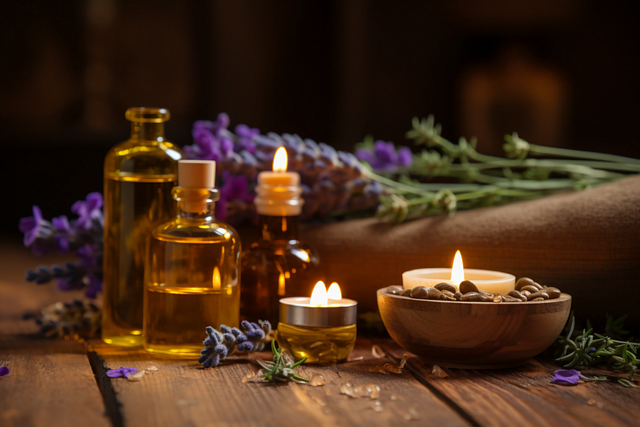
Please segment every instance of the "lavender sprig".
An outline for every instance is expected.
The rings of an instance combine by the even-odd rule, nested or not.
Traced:
[[[252,202],[255,195],[255,184],[257,172],[271,169],[273,157],[278,147],[285,147],[289,159],[288,170],[300,172],[305,203],[301,217],[306,219],[370,209],[376,206],[383,191],[382,185],[363,175],[364,167],[357,157],[350,153],[338,151],[326,144],[300,138],[298,135],[269,133],[261,136],[259,130],[245,125],[236,125],[235,134],[227,129],[229,117],[221,113],[216,122],[195,121],[193,130],[194,144],[185,147],[186,157],[193,158],[217,160],[222,197],[216,204],[216,215],[220,220],[230,215],[235,219],[247,219],[255,215]],[[407,162],[406,149],[401,149],[403,161]]]
[[[207,337],[203,342],[204,346],[198,362],[206,368],[217,366],[221,360],[232,354],[235,350],[239,352],[246,352],[259,351],[264,348],[264,344],[270,340],[271,326],[268,321],[259,320],[258,324],[246,321],[241,322],[240,328],[230,328],[222,324],[219,331],[210,326],[206,327]]]
[[[85,200],[74,203],[71,209],[78,217],[69,221],[66,215],[55,218],[50,221],[44,220],[41,211],[38,206],[33,206],[33,216],[20,219],[19,228],[24,234],[24,244],[32,249],[33,253],[37,255],[45,255],[53,250],[61,254],[74,253],[79,258],[78,262],[68,262],[64,266],[54,265],[50,268],[39,266],[35,269],[27,271],[25,279],[40,284],[48,283],[55,279],[58,284],[58,289],[64,291],[84,288],[86,297],[94,299],[102,289],[102,248],[104,219],[102,209],[103,201],[101,193],[90,193]]]
[[[101,320],[101,309],[92,303],[75,300],[70,303],[58,302],[48,306],[36,313],[28,313],[23,316],[24,319],[34,319],[36,323],[40,326],[40,332],[48,337],[73,338],[90,338],[96,335],[100,328]]]

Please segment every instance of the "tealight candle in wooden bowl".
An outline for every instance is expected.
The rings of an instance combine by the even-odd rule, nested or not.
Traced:
[[[448,367],[478,369],[505,368],[523,365],[531,358],[548,348],[560,334],[570,314],[571,296],[563,293],[559,298],[532,302],[476,302],[418,299],[391,294],[384,288],[377,291],[378,306],[384,325],[394,341],[407,350],[419,356],[425,363]]]

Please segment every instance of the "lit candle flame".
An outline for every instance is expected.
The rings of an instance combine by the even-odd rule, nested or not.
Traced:
[[[328,299],[338,300],[342,300],[341,291],[339,285],[335,282],[333,282],[330,286],[328,290],[327,295]]]
[[[278,295],[283,296],[285,293],[285,275],[281,272],[280,271],[279,278],[278,291]]]
[[[312,293],[310,300],[310,306],[320,306],[328,304],[327,291],[325,285],[321,280],[315,286]]]
[[[455,283],[457,287],[461,282],[465,280],[464,277],[464,271],[462,259],[460,251],[458,250],[455,255],[451,275],[451,281]]]
[[[286,151],[284,147],[279,147],[276,152],[274,157],[273,164],[273,172],[286,172],[288,160]]]
[[[214,290],[220,290],[221,288],[221,280],[219,271],[218,267],[214,267],[213,275],[212,280],[212,286]]]

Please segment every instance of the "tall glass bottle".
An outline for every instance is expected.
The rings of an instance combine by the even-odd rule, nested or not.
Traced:
[[[104,168],[104,217],[104,270],[102,337],[106,343],[127,346],[138,346],[142,344],[142,326],[144,263],[145,245],[147,237],[155,225],[169,220],[175,216],[176,208],[170,194],[177,178],[177,162],[182,156],[181,151],[164,138],[164,124],[170,117],[169,110],[152,108],[131,108],[126,111],[126,118],[132,122],[130,139],[113,147],[106,156]]]
[[[173,196],[178,202],[179,214],[173,221],[157,226],[151,234],[146,258],[145,273],[143,344],[145,349],[151,353],[183,357],[199,357],[207,325],[218,329],[222,323],[233,328],[239,325],[240,281],[239,268],[241,245],[236,231],[230,226],[215,219],[213,205],[219,197],[218,191],[214,190],[215,162],[209,161],[185,160],[179,162],[179,186],[173,189]]]
[[[317,281],[323,279],[319,266],[319,256],[315,250],[298,239],[298,220],[304,202],[301,198],[300,177],[296,172],[287,172],[287,155],[284,148],[280,146],[274,157],[273,171],[262,171],[258,176],[257,196],[254,201],[260,220],[261,238],[250,246],[242,255],[242,284],[241,315],[245,318],[254,321],[258,319],[269,320],[273,326],[278,324],[279,310],[279,299],[286,296],[310,296]]]

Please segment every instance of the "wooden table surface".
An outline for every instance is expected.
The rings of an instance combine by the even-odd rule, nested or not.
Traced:
[[[23,313],[62,299],[69,300],[79,295],[57,293],[52,285],[38,286],[23,282],[24,270],[40,263],[50,264],[56,260],[36,260],[27,250],[16,245],[0,245],[0,362],[5,361],[10,370],[9,375],[0,378],[0,426],[233,426],[339,426],[362,425],[374,426],[417,425],[453,426],[640,426],[640,388],[625,388],[611,382],[584,383],[570,388],[550,384],[556,365],[547,359],[539,358],[520,368],[488,371],[446,369],[447,378],[431,376],[431,368],[412,356],[401,374],[371,372],[385,363],[397,363],[405,352],[390,340],[359,338],[350,362],[328,366],[302,366],[301,373],[309,377],[319,373],[326,379],[326,385],[319,387],[289,383],[281,384],[241,383],[249,370],[258,371],[258,366],[249,359],[256,357],[270,359],[270,353],[239,357],[214,369],[202,369],[195,361],[164,359],[150,356],[143,351],[108,346],[96,340],[83,343],[41,338],[33,322],[20,319]],[[375,410],[376,400],[350,397],[340,393],[340,387],[347,382],[356,385],[376,384],[380,387],[379,408]],[[106,378],[106,370],[122,366],[144,369],[155,365],[158,370],[146,374],[140,382]],[[386,355],[380,359],[373,357],[371,349],[377,343]],[[590,374],[605,373],[591,370]]]

